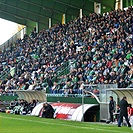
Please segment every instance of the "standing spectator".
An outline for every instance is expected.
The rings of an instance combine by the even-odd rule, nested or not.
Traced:
[[[115,120],[115,121],[118,125],[118,121],[120,116],[120,106],[118,104],[116,107]]]
[[[121,99],[119,106],[120,104],[120,117],[118,121],[118,127],[121,127],[121,122],[123,121],[123,117],[125,117],[125,119],[128,125],[128,127],[131,127],[131,124],[129,122],[128,115],[127,108],[129,105],[127,101],[127,98],[125,97],[123,97],[122,101]]]
[[[115,111],[116,103],[112,96],[110,96],[109,109],[110,119],[110,123],[113,123],[114,121],[113,114]]]
[[[128,110],[128,114],[131,125],[133,126],[133,109],[131,104],[129,104]]]

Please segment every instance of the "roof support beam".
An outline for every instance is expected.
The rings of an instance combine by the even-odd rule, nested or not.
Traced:
[[[58,3],[60,3],[64,5],[66,5],[72,8],[76,9],[80,9],[80,7],[75,6],[71,4],[66,3],[58,0],[53,0],[56,1]]]
[[[31,2],[24,0],[20,0],[26,3],[28,3],[32,5],[34,5],[40,7],[44,10],[48,11],[53,14],[53,12],[57,13],[63,15],[61,14],[65,14],[65,12],[54,9],[51,8],[44,5],[40,5],[33,2]],[[66,14],[71,16],[72,15],[78,15],[76,14],[75,14],[71,13],[73,14],[68,13]],[[52,18],[54,17],[50,16],[48,17],[52,17]]]
[[[47,19],[50,17],[46,15],[41,15],[36,13],[30,12],[32,11],[28,11],[26,10],[21,8],[15,7],[11,5],[0,2],[0,4],[10,7],[15,9],[20,10],[24,12],[29,13],[33,15],[37,15],[35,16],[40,17]],[[55,18],[52,18],[55,20],[59,22],[60,22],[60,20]],[[38,21],[37,19],[36,21]],[[23,18],[23,17],[22,16],[22,18]],[[35,21],[35,20],[34,19],[34,21]]]
[[[43,4],[40,5],[33,2],[30,2],[26,0],[21,0],[22,2],[30,4],[35,6],[40,7],[44,10],[48,11],[52,13],[51,9],[45,8],[41,5]],[[43,1],[42,0],[42,2],[43,2]]]
[[[0,10],[0,12],[2,12],[8,15],[15,17],[17,19],[22,20],[27,20],[36,21],[32,19],[27,17],[23,17],[23,18],[19,16],[16,16],[6,11]],[[43,22],[39,21],[41,23],[48,27],[48,24],[47,24]],[[26,25],[26,21],[25,22],[23,25]]]
[[[54,0],[58,3],[62,3],[60,4],[66,5],[72,8],[77,9],[78,9],[78,10],[82,8],[82,7],[77,6],[70,4],[72,3],[69,4],[58,0]],[[93,12],[91,10],[84,8],[84,10],[88,11],[89,12]]]
[[[82,7],[83,10],[84,5],[86,1],[87,0],[83,0]]]
[[[34,5],[40,7],[44,10],[49,11],[51,14],[53,11],[59,13],[60,14],[64,13],[63,12],[56,10],[56,11],[51,8],[48,7],[43,5],[36,4],[36,3],[25,0],[20,0],[26,3],[28,3],[32,5]]]
[[[18,20],[22,21],[23,19],[21,17],[18,16],[16,16],[8,12],[2,10],[0,10],[0,13],[4,13],[4,14],[14,17],[15,19],[18,19]],[[26,25],[26,21],[23,23],[23,25]],[[5,18],[4,19],[5,19]],[[22,24],[22,23],[21,24]]]

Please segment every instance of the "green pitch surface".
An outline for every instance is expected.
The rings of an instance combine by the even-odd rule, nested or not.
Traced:
[[[25,116],[9,114],[0,113],[0,133],[133,133],[133,130],[132,132],[131,128],[125,127],[118,128],[117,125],[109,125],[98,123],[88,123],[69,121],[53,119],[48,119],[31,116]]]

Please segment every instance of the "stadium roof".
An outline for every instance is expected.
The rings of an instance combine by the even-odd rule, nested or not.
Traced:
[[[65,14],[66,14],[67,21],[69,21],[79,15],[79,9],[83,9],[83,14],[88,14],[92,12],[94,12],[94,8],[93,3],[94,1],[99,2],[104,6],[112,10],[114,10],[114,8],[115,0],[74,0],[0,0],[0,18],[2,18],[19,23],[20,24],[27,25],[27,22],[38,22],[42,24],[46,27],[48,27],[48,18],[52,18],[52,23],[57,23],[61,22],[62,15]]]

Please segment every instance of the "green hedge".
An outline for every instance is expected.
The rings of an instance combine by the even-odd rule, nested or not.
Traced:
[[[10,101],[15,100],[19,97],[17,96],[0,96],[0,100],[5,101]]]
[[[51,96],[47,96],[47,102],[60,102],[73,103],[82,103],[82,97],[61,97]],[[84,100],[84,104],[99,104],[95,98],[87,97],[85,97]]]

